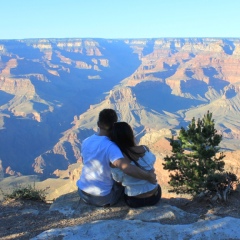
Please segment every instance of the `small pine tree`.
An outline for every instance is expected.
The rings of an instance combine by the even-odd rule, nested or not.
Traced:
[[[181,128],[178,138],[176,140],[172,137],[170,143],[172,147],[172,155],[164,157],[165,163],[163,163],[165,169],[171,172],[169,184],[174,188],[169,192],[184,193],[195,195],[206,190],[206,185],[208,176],[215,173],[216,171],[223,172],[225,163],[221,160],[225,157],[222,152],[217,158],[216,155],[220,149],[218,146],[222,139],[221,135],[217,134],[212,117],[212,113],[208,111],[201,121],[199,118],[197,121],[193,118],[187,129]]]

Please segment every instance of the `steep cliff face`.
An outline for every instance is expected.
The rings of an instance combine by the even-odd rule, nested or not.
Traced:
[[[224,137],[222,147],[226,150],[234,150],[239,149],[240,125],[239,121],[240,99],[239,83],[240,79],[240,39],[206,39],[195,38],[193,39],[129,39],[118,40],[96,39],[41,39],[0,41],[0,156],[3,170],[10,169],[8,173],[28,174],[34,171],[45,176],[66,170],[69,165],[79,161],[81,153],[81,143],[83,139],[97,130],[96,124],[99,111],[105,108],[114,108],[119,116],[119,120],[129,122],[134,129],[137,139],[150,145],[154,148],[157,154],[161,154],[157,146],[166,143],[164,138],[172,134],[176,134],[181,126],[186,126],[192,117],[200,117],[209,110],[213,112],[217,129]]]
[[[119,83],[123,79],[130,75],[139,66],[140,62],[138,54],[133,52],[133,49],[122,40],[117,41],[86,39],[33,39],[29,40],[0,40],[0,125],[1,129],[0,136],[0,156],[2,159],[4,172],[9,166],[12,170],[7,173],[19,172],[26,174],[33,173],[34,159],[46,151],[52,152],[53,156],[58,156],[55,150],[51,150],[57,144],[62,133],[71,127],[71,123],[75,115],[79,115],[88,109],[89,105],[98,103],[104,97],[104,93],[110,91],[114,85]],[[79,155],[75,153],[71,156],[71,160]],[[58,161],[53,161],[54,165],[58,165]],[[42,172],[40,166],[36,172]],[[43,160],[38,160],[44,165]],[[68,163],[64,162],[64,168]],[[59,168],[63,168],[61,163]],[[127,61],[131,62],[130,66]]]
[[[197,80],[203,85],[213,85],[224,84],[239,82],[240,69],[239,68],[240,61],[239,56],[239,40],[232,41],[208,39],[174,39],[170,40],[156,40],[151,53],[142,57],[142,63],[132,76],[127,79],[130,85],[134,85],[144,80],[152,80],[165,81],[176,95],[184,95],[185,92],[191,90],[192,86],[190,85],[195,85]]]
[[[2,161],[0,159],[0,179],[3,179],[4,177],[4,170],[2,166]]]

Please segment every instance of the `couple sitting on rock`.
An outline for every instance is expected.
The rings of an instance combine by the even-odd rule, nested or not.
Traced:
[[[136,146],[132,128],[125,122],[117,122],[118,118],[116,112],[112,109],[104,109],[99,114],[98,124],[99,130],[98,134],[94,134],[83,141],[82,146],[82,150],[83,166],[80,178],[77,182],[80,197],[85,202],[97,206],[111,206],[118,202],[124,193],[124,200],[128,206],[135,208],[154,205],[161,199],[161,189],[157,182],[153,166],[155,161],[155,157],[146,146]]]

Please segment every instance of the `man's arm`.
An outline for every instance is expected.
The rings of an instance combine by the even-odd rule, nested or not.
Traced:
[[[120,169],[126,174],[131,176],[135,178],[142,179],[146,180],[154,184],[157,183],[156,175],[154,172],[154,170],[148,171],[146,171],[134,165],[130,164],[130,162],[128,159],[122,158],[121,159],[115,160],[112,164],[116,167]]]

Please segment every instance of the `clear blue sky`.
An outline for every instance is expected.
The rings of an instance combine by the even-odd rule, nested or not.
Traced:
[[[0,0],[0,39],[48,38],[143,38],[182,37],[233,37],[240,38],[240,0]]]

